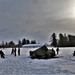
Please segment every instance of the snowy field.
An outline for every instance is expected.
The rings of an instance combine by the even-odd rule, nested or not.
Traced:
[[[4,51],[5,55],[5,59],[0,58],[0,75],[75,75],[75,57],[73,57],[73,54],[72,54],[75,49],[73,46],[73,48],[69,48],[70,47],[66,48],[59,48],[60,50],[58,56],[57,54],[57,58],[51,59],[45,59],[47,60],[43,59],[31,59],[29,56],[29,52],[30,50],[34,50],[37,48],[21,48],[21,56],[18,56],[18,54],[15,58],[12,54],[11,56],[11,48],[3,49],[2,50]]]

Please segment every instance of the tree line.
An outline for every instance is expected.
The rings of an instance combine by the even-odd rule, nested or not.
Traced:
[[[1,45],[0,43],[0,48],[4,48],[17,47],[22,47],[22,45],[29,44],[36,44],[37,43],[36,40],[32,40],[30,41],[29,39],[25,39],[25,38],[21,40],[18,40],[18,41],[17,45],[14,41],[6,42],[2,41]]]
[[[57,36],[56,33],[53,33],[51,36],[50,40],[51,44],[49,45],[56,47],[75,47],[75,35],[67,34],[66,33],[64,34],[60,33],[57,40]]]

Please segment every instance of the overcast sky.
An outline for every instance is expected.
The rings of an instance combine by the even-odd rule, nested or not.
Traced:
[[[2,40],[5,41],[14,40],[18,41],[18,39],[24,39],[22,38],[31,39],[35,39],[40,42],[48,42],[49,40],[50,35],[54,32],[57,33],[70,33],[75,34],[75,0],[0,0],[0,43]]]

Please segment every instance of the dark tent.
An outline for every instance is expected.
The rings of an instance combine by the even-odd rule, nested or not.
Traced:
[[[53,49],[49,50],[48,49],[45,45],[41,47],[34,51],[30,51],[29,54],[30,52],[30,57],[33,59],[37,58],[40,59],[44,59],[51,58],[55,56],[55,51]]]

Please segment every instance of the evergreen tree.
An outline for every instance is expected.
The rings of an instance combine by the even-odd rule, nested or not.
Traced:
[[[22,46],[21,40],[18,40],[18,46],[22,47],[20,46]]]
[[[68,42],[68,38],[65,32],[64,36],[61,32],[59,35],[59,46],[62,47],[67,47],[69,45]]]
[[[26,40],[25,37],[22,41],[22,45],[26,44]]]
[[[67,36],[65,32],[64,37],[64,46],[67,47],[69,46],[69,41]]]
[[[73,35],[68,35],[69,41],[69,46],[75,46],[75,36]]]
[[[51,46],[57,47],[55,46],[57,46],[57,42],[56,35],[54,32],[51,37],[52,37],[52,39]]]
[[[60,33],[59,36],[59,46],[63,47],[64,45],[64,37],[62,33]]]
[[[15,46],[15,43],[12,41],[10,41],[9,44],[9,46]]]
[[[27,44],[30,44],[30,42],[27,38],[26,42],[27,40]]]
[[[36,44],[36,40],[32,40],[31,43],[32,44]]]
[[[2,46],[4,49],[4,41],[2,41]]]
[[[8,45],[7,41],[6,43],[6,47]]]

